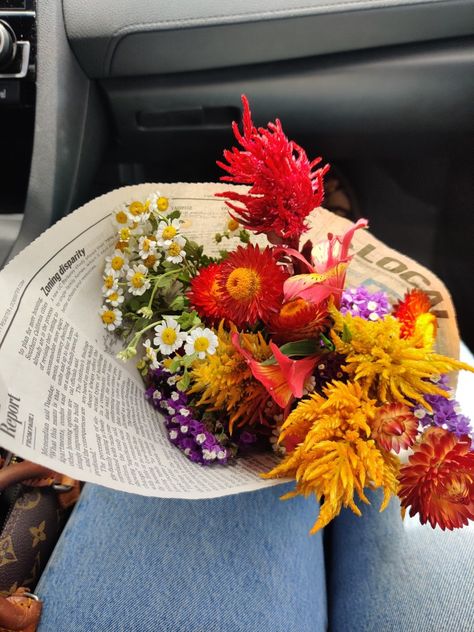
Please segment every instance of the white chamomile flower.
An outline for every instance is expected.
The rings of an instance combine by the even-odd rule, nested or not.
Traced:
[[[132,221],[138,221],[141,223],[145,222],[149,219],[151,211],[150,208],[150,201],[148,200],[144,202],[134,200],[128,203],[128,215]]]
[[[138,238],[151,232],[152,228],[151,224],[147,221],[143,222],[137,220],[132,222],[130,226],[130,231],[131,235],[138,239]]]
[[[224,229],[224,233],[225,232],[233,233],[240,228],[240,225],[238,221],[233,218],[229,215],[225,223]]]
[[[156,326],[155,331],[156,335],[153,341],[153,343],[163,355],[169,355],[174,352],[182,346],[186,337],[186,333],[181,331],[180,330],[180,326],[174,318],[170,317],[166,317],[163,322]]]
[[[198,327],[193,330],[187,335],[185,349],[186,354],[189,355],[196,353],[199,359],[205,359],[206,354],[211,355],[215,353],[218,343],[218,337],[208,328],[202,328]]]
[[[152,212],[161,214],[166,212],[169,207],[169,198],[162,196],[159,192],[155,192],[150,198],[150,208]]]
[[[150,279],[147,277],[148,273],[148,269],[143,264],[139,264],[128,270],[127,275],[128,288],[130,293],[136,296],[141,296],[150,287],[151,283]]]
[[[113,331],[117,328],[122,324],[122,314],[120,310],[116,308],[112,308],[109,306],[103,305],[100,310],[99,313],[105,328],[110,331]]]
[[[102,292],[104,296],[111,290],[116,290],[118,287],[118,274],[111,268],[103,277],[104,282],[102,288]]]
[[[130,226],[130,217],[126,207],[121,206],[114,211],[112,215],[112,220],[115,226],[120,229],[126,227]]]
[[[138,247],[139,251],[139,255],[142,259],[146,260],[150,255],[156,254],[156,248],[157,246],[155,238],[152,236],[144,235],[139,238]]]
[[[178,219],[174,219],[170,222],[160,221],[156,232],[156,236],[158,245],[162,247],[166,247],[170,246],[173,241],[179,234],[180,229],[181,225]]]
[[[169,262],[177,264],[182,262],[186,255],[184,248],[186,241],[181,235],[176,236],[170,245],[166,247],[165,254],[165,260]]]
[[[151,342],[148,338],[143,344],[143,346],[145,349],[145,354],[147,358],[150,362],[152,368],[157,368],[159,367],[159,363],[157,359],[157,350],[152,347]]]
[[[106,266],[105,271],[106,275],[117,273],[118,276],[122,276],[127,272],[128,268],[128,258],[121,250],[117,249],[109,256],[105,258]]]
[[[123,289],[116,287],[112,288],[106,292],[105,297],[106,302],[111,304],[114,307],[118,307],[124,302]]]
[[[131,230],[129,226],[125,226],[127,227],[121,227],[118,232],[118,237],[120,242],[123,242],[128,243],[132,235],[131,234]]]

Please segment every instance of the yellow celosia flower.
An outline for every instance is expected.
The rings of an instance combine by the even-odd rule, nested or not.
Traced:
[[[269,396],[264,386],[254,378],[248,364],[231,342],[231,334],[237,330],[233,326],[230,332],[225,330],[222,323],[217,330],[218,344],[215,354],[195,363],[190,373],[193,386],[188,392],[202,395],[196,405],[205,407],[209,410],[225,410],[229,417],[229,428],[231,433],[235,423],[239,425],[253,422]],[[272,353],[261,334],[240,334],[240,340],[241,346],[252,354],[259,362],[271,357]]]
[[[328,309],[334,321],[334,326],[331,331],[331,337],[337,352],[346,356],[344,370],[350,377],[361,385],[365,393],[383,403],[394,401],[412,405],[411,399],[431,410],[431,406],[424,400],[424,395],[435,394],[448,397],[449,393],[431,381],[431,378],[438,378],[440,374],[462,369],[474,372],[473,368],[466,364],[436,353],[432,350],[433,338],[421,330],[420,335],[405,339],[400,337],[400,322],[392,316],[386,316],[383,320],[371,321],[347,314],[343,315],[332,306]]]
[[[267,474],[264,478],[289,477],[296,479],[296,489],[285,495],[284,499],[300,495],[307,496],[313,493],[318,500],[325,497],[318,518],[311,530],[312,534],[325,526],[340,513],[341,507],[349,507],[358,515],[362,515],[354,500],[355,492],[364,503],[369,502],[364,493],[364,486],[372,489],[383,487],[384,496],[381,511],[386,507],[392,495],[396,493],[397,483],[398,460],[388,452],[378,449],[371,437],[370,423],[376,412],[375,402],[366,396],[359,384],[335,381],[324,388],[324,397],[314,393],[307,399],[301,401],[288,417],[283,425],[280,440],[296,436],[304,436],[303,441],[286,457],[284,461]]]

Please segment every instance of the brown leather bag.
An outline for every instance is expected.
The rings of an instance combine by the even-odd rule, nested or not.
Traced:
[[[14,460],[0,470],[0,486],[3,524],[0,524],[0,632],[7,630],[20,630],[24,632],[34,632],[41,612],[41,603],[28,591],[33,590],[64,526],[69,513],[68,509],[73,505],[79,495],[80,489],[78,482],[31,462]]]

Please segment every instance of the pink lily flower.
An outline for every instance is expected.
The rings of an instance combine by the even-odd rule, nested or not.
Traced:
[[[348,265],[352,257],[348,255],[350,245],[355,231],[367,227],[368,223],[366,219],[359,219],[346,233],[340,236],[329,233],[327,239],[315,245],[312,250],[312,263],[308,262],[306,258],[297,251],[292,249],[285,249],[287,253],[301,261],[308,267],[309,273],[295,275],[287,279],[284,284],[284,297],[286,302],[299,297],[317,305],[333,295],[337,307],[343,289]]]
[[[254,377],[263,384],[275,402],[282,408],[286,408],[294,398],[302,398],[304,391],[304,384],[313,371],[319,356],[311,356],[298,360],[293,360],[282,352],[272,341],[269,345],[277,364],[266,365],[255,360],[251,353],[241,347],[238,333],[234,333],[231,338],[233,344],[246,361],[250,368]]]

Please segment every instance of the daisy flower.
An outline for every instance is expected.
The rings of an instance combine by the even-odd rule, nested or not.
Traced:
[[[126,255],[119,249],[115,249],[113,253],[105,259],[106,264],[105,271],[106,275],[114,274],[115,273],[121,276],[127,272],[128,268],[128,259]]]
[[[202,328],[198,327],[191,331],[186,338],[185,349],[186,354],[189,355],[196,353],[199,359],[204,359],[206,355],[212,355],[215,353],[218,343],[218,339],[215,333],[208,328]]]
[[[261,249],[257,246],[249,245],[245,248],[240,246],[228,256],[226,260],[222,263],[220,273],[217,280],[221,303],[224,316],[240,327],[246,323],[252,326],[260,319],[266,322],[272,313],[276,313],[282,304],[283,296],[283,284],[287,277],[274,258],[270,248]]]
[[[177,264],[182,262],[186,255],[184,248],[186,241],[181,235],[177,235],[166,249],[166,261]]]
[[[155,327],[155,331],[156,335],[153,341],[153,343],[163,355],[169,355],[180,348],[183,344],[187,334],[184,332],[180,331],[180,326],[174,318],[166,316],[162,323],[161,323]]]
[[[102,277],[104,282],[102,288],[102,292],[105,296],[108,291],[117,289],[118,285],[118,276],[116,272],[112,269]]]
[[[178,219],[173,219],[170,223],[165,221],[160,221],[157,229],[156,234],[157,244],[162,247],[167,247],[171,245],[173,241],[179,234],[180,229],[181,225]]]
[[[133,201],[128,204],[128,214],[132,222],[133,221],[138,221],[142,223],[148,220],[150,216],[151,212],[150,207],[150,202],[148,199],[145,203],[138,201]]]
[[[111,304],[113,307],[117,307],[124,302],[123,289],[116,287],[110,289],[106,292],[105,297],[106,302]]]
[[[163,213],[167,211],[169,207],[169,198],[162,196],[158,193],[156,193],[151,196],[150,201],[150,207],[153,212]]]
[[[108,306],[103,305],[99,311],[100,316],[102,320],[104,327],[109,331],[113,331],[117,328],[121,326],[122,322],[122,314],[120,310],[116,308],[112,308]]]
[[[150,287],[151,283],[149,278],[147,278],[148,271],[147,267],[142,264],[139,264],[128,270],[127,275],[127,280],[129,285],[129,289],[130,293],[136,296],[141,296]]]
[[[149,269],[151,269],[156,272],[159,266],[161,257],[161,254],[155,251],[147,256],[143,261],[143,264]]]
[[[154,255],[156,252],[156,247],[157,245],[154,236],[145,235],[139,238],[138,248],[139,250],[139,255],[142,259],[146,260],[150,255]]]
[[[129,226],[130,222],[130,218],[126,208],[120,207],[113,212],[112,216],[112,220],[115,226],[120,229],[124,228]]]
[[[131,231],[129,227],[127,226],[125,227],[121,227],[118,232],[119,241],[128,243],[130,239],[131,235]]]
[[[149,361],[150,359],[150,366],[154,369],[159,368],[160,365],[157,359],[157,351],[153,348],[149,339],[148,339],[142,344],[145,350],[145,354]]]

